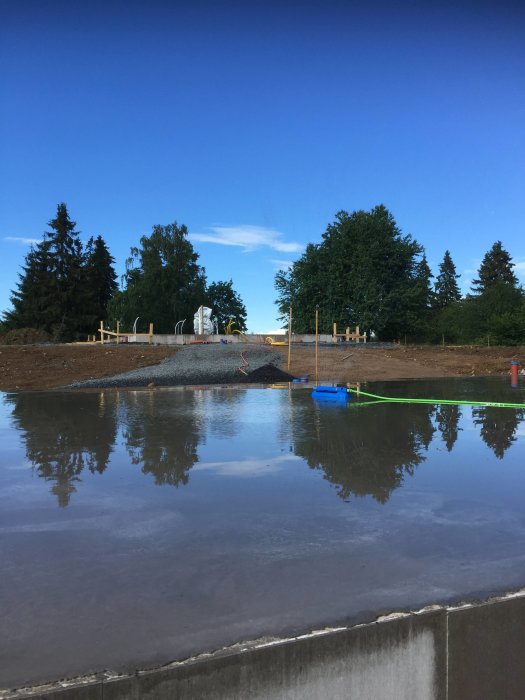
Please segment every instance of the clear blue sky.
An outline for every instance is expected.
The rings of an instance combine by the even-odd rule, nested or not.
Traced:
[[[522,283],[525,277],[525,4],[501,2],[300,2],[108,1],[0,0],[0,309],[5,309],[30,239],[40,239],[59,202],[65,201],[84,239],[101,234],[108,244],[121,274],[130,249],[155,224],[186,223],[209,281],[231,279],[247,305],[250,331],[277,329],[274,282],[275,269],[298,257],[307,242],[317,242],[338,210],[368,209],[381,202],[390,209],[401,228],[423,244],[434,272],[448,247],[466,290],[484,254],[498,238],[513,257]]]

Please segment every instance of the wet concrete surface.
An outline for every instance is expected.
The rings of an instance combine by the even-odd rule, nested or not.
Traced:
[[[0,638],[0,689],[107,669],[125,671],[156,665],[245,639],[293,633],[329,624],[370,620],[389,610],[416,609],[428,603],[455,601],[522,586],[525,580],[525,519],[522,512],[525,487],[525,414],[518,410],[399,405],[361,406],[314,402],[308,390],[228,389],[88,393],[5,394],[0,417],[0,487],[4,498],[0,515],[2,630]],[[525,400],[524,391],[513,392],[500,380],[370,384],[377,393],[468,397],[490,400]]]

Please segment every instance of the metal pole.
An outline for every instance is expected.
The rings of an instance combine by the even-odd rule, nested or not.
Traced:
[[[315,343],[315,372],[316,386],[318,383],[318,312],[318,306],[316,306],[315,323],[316,340]]]
[[[288,372],[290,369],[291,358],[292,326],[292,306],[290,305],[289,315],[289,319],[288,340]]]

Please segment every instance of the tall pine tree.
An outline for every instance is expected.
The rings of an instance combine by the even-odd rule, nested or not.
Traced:
[[[106,321],[108,304],[118,288],[117,277],[114,267],[114,260],[103,238],[99,235],[96,239],[90,238],[86,247],[83,272],[83,283],[84,313],[86,329],[88,333],[94,332],[94,328],[98,327],[100,321]]]
[[[456,269],[451,257],[450,252],[446,250],[442,261],[439,266],[439,274],[437,275],[435,284],[433,304],[436,309],[441,310],[460,300],[461,294],[457,281],[461,275],[456,274]]]
[[[46,310],[46,325],[55,341],[75,339],[82,325],[82,269],[83,259],[82,244],[79,238],[79,232],[75,230],[76,223],[70,219],[65,203],[60,203],[57,208],[57,214],[48,224],[52,231],[48,233],[48,239],[51,263],[48,283],[51,293]]]
[[[59,203],[56,215],[49,223],[50,231],[45,233],[42,241],[30,249],[19,277],[17,288],[11,295],[12,309],[5,314],[5,327],[9,329],[29,327],[47,331],[55,341],[72,340],[94,331],[99,321],[104,319],[108,300],[116,290],[115,273],[112,266],[113,260],[101,236],[94,241],[90,240],[85,254],[76,228],[76,223],[70,219],[65,203]]]
[[[7,329],[26,328],[34,328],[47,330],[46,317],[46,311],[50,294],[49,281],[51,266],[50,243],[45,239],[30,249],[26,256],[25,263],[22,267],[22,272],[18,273],[19,281],[16,289],[11,294],[12,309],[6,312],[4,316],[4,324]]]
[[[517,286],[518,281],[513,271],[514,264],[509,253],[503,247],[501,241],[496,241],[492,247],[485,255],[478,271],[478,278],[473,280],[472,291],[476,294],[482,294],[489,289],[500,283],[504,283],[513,287]]]

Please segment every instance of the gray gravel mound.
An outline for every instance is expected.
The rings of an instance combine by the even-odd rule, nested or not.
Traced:
[[[261,371],[251,378],[250,373],[265,367],[263,373],[269,382],[274,381],[272,377],[272,367],[276,370],[275,374],[278,375],[281,356],[272,350],[259,345],[238,343],[234,344],[187,345],[173,356],[157,365],[141,368],[109,377],[83,381],[70,385],[71,388],[143,387],[152,383],[158,386],[166,386],[204,384],[227,384],[260,381]]]

